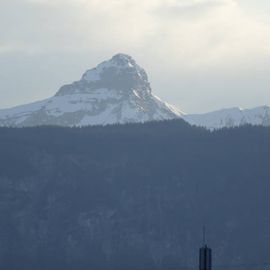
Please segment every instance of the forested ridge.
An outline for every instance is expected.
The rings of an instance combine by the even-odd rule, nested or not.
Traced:
[[[269,262],[270,242],[270,128],[248,126],[211,132],[201,128],[193,127],[180,120],[138,124],[88,127],[80,128],[41,127],[31,128],[0,128],[0,269],[11,270],[39,270],[130,269],[168,269],[172,267],[197,267],[197,251],[201,244],[201,227],[207,225],[207,239],[214,251],[214,264],[219,265],[252,262]],[[256,270],[270,268],[257,266]]]

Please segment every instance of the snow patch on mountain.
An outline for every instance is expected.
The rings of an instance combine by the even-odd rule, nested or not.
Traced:
[[[231,108],[203,114],[186,114],[175,107],[163,101],[152,93],[152,91],[147,74],[144,69],[139,66],[131,56],[123,54],[117,54],[108,61],[104,61],[96,67],[89,70],[84,73],[80,80],[67,85],[62,86],[53,97],[44,100],[13,108],[0,110],[0,126],[22,127],[46,125],[67,126],[82,126],[132,123],[173,119],[182,118],[192,125],[204,127],[211,130],[220,128],[240,126],[246,124],[270,126],[270,108],[266,106],[245,110],[238,108]]]
[[[111,59],[100,64],[96,67],[85,72],[80,80],[60,88],[56,95],[45,100],[9,109],[0,110],[0,126],[12,126],[17,127],[46,125],[71,126],[105,125],[119,123],[131,123],[180,118],[183,114],[180,110],[160,100],[159,98],[152,94],[152,90],[145,70],[138,65],[132,57],[124,54],[117,54]]]
[[[230,108],[203,114],[196,114],[184,115],[183,118],[188,122],[193,125],[204,127],[212,130],[217,129],[228,127],[235,127],[244,125],[248,124],[253,125],[257,125],[270,126],[270,107],[266,106],[263,106],[252,109]]]

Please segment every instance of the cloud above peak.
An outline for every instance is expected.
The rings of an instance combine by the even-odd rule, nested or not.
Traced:
[[[150,0],[144,1],[122,0],[0,0],[0,30],[1,34],[0,53],[0,59],[16,59],[19,54],[31,59],[36,58],[40,62],[50,61],[55,64],[63,56],[62,60],[78,66],[80,61],[85,61],[86,57],[96,62],[122,51],[134,56],[145,68],[161,74],[164,70],[171,74],[190,72],[201,74],[206,70],[219,71],[224,74],[229,70],[236,73],[249,67],[260,68],[261,61],[270,62],[270,22],[268,18],[268,12],[263,19],[261,13],[253,12],[256,6],[269,5],[269,1],[263,0],[258,4],[250,0]],[[2,72],[7,66],[6,61],[2,66]],[[48,83],[48,88],[53,89]],[[87,62],[88,66],[93,62]],[[12,68],[17,65],[13,64]]]
[[[155,54],[163,58],[168,50],[174,54],[174,59],[184,65],[212,64],[216,62],[228,61],[230,54],[232,60],[236,60],[238,53],[240,57],[249,53],[256,54],[268,53],[270,39],[269,26],[244,13],[238,1],[233,0],[151,0],[138,2],[130,0],[14,0],[18,8],[6,0],[0,3],[0,14],[5,23],[0,24],[1,33],[5,33],[2,37],[3,43],[23,44],[22,49],[35,52],[58,51],[111,51],[128,50],[132,52],[138,50],[147,54]],[[11,46],[10,50],[20,49],[16,46]]]

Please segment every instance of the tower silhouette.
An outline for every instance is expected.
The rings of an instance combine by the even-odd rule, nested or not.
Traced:
[[[199,253],[199,270],[212,270],[212,252],[211,248],[208,247],[206,243],[205,236],[205,226],[203,229],[203,246],[200,248]]]

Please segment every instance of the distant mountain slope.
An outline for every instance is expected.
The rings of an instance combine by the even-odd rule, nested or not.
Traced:
[[[202,226],[207,225],[207,242],[213,249],[213,269],[237,269],[268,270],[270,243],[270,210],[270,168],[269,164],[270,148],[270,128],[260,127],[246,127],[210,132],[202,128],[192,127],[180,119],[171,121],[101,127],[75,128],[50,128],[46,127],[14,129],[0,127],[0,270],[87,270],[91,269],[104,270],[155,270],[160,269],[198,270],[198,252],[202,239]]]
[[[218,129],[226,127],[232,127],[241,126],[246,124],[255,125],[270,126],[270,107],[266,106],[261,106],[263,107],[259,107],[252,109],[247,109],[233,108],[225,109],[208,113],[202,114],[193,114],[185,115],[184,118],[186,121],[193,125],[205,127],[209,129]]]
[[[132,57],[124,54],[117,54],[111,59],[100,64],[96,67],[85,72],[80,80],[60,88],[56,95],[48,99],[29,104],[8,109],[4,109],[0,110],[0,126],[19,127],[23,127],[49,125],[71,127],[114,124],[135,123],[183,118],[189,123],[193,125],[205,127],[209,129],[219,129],[225,127],[241,126],[245,124],[270,126],[270,108],[266,106],[248,110],[244,110],[237,108],[233,108],[202,114],[187,114],[173,106],[161,100],[153,94],[147,75],[144,69],[139,66]]]
[[[70,126],[104,125],[118,123],[127,123],[142,122],[156,120],[172,119],[180,117],[182,114],[179,110],[161,100],[153,94],[149,83],[147,74],[130,56],[122,54],[118,54],[111,59],[86,72],[79,81],[63,86],[54,97],[34,103],[0,111],[0,126],[32,126],[47,125]]]

